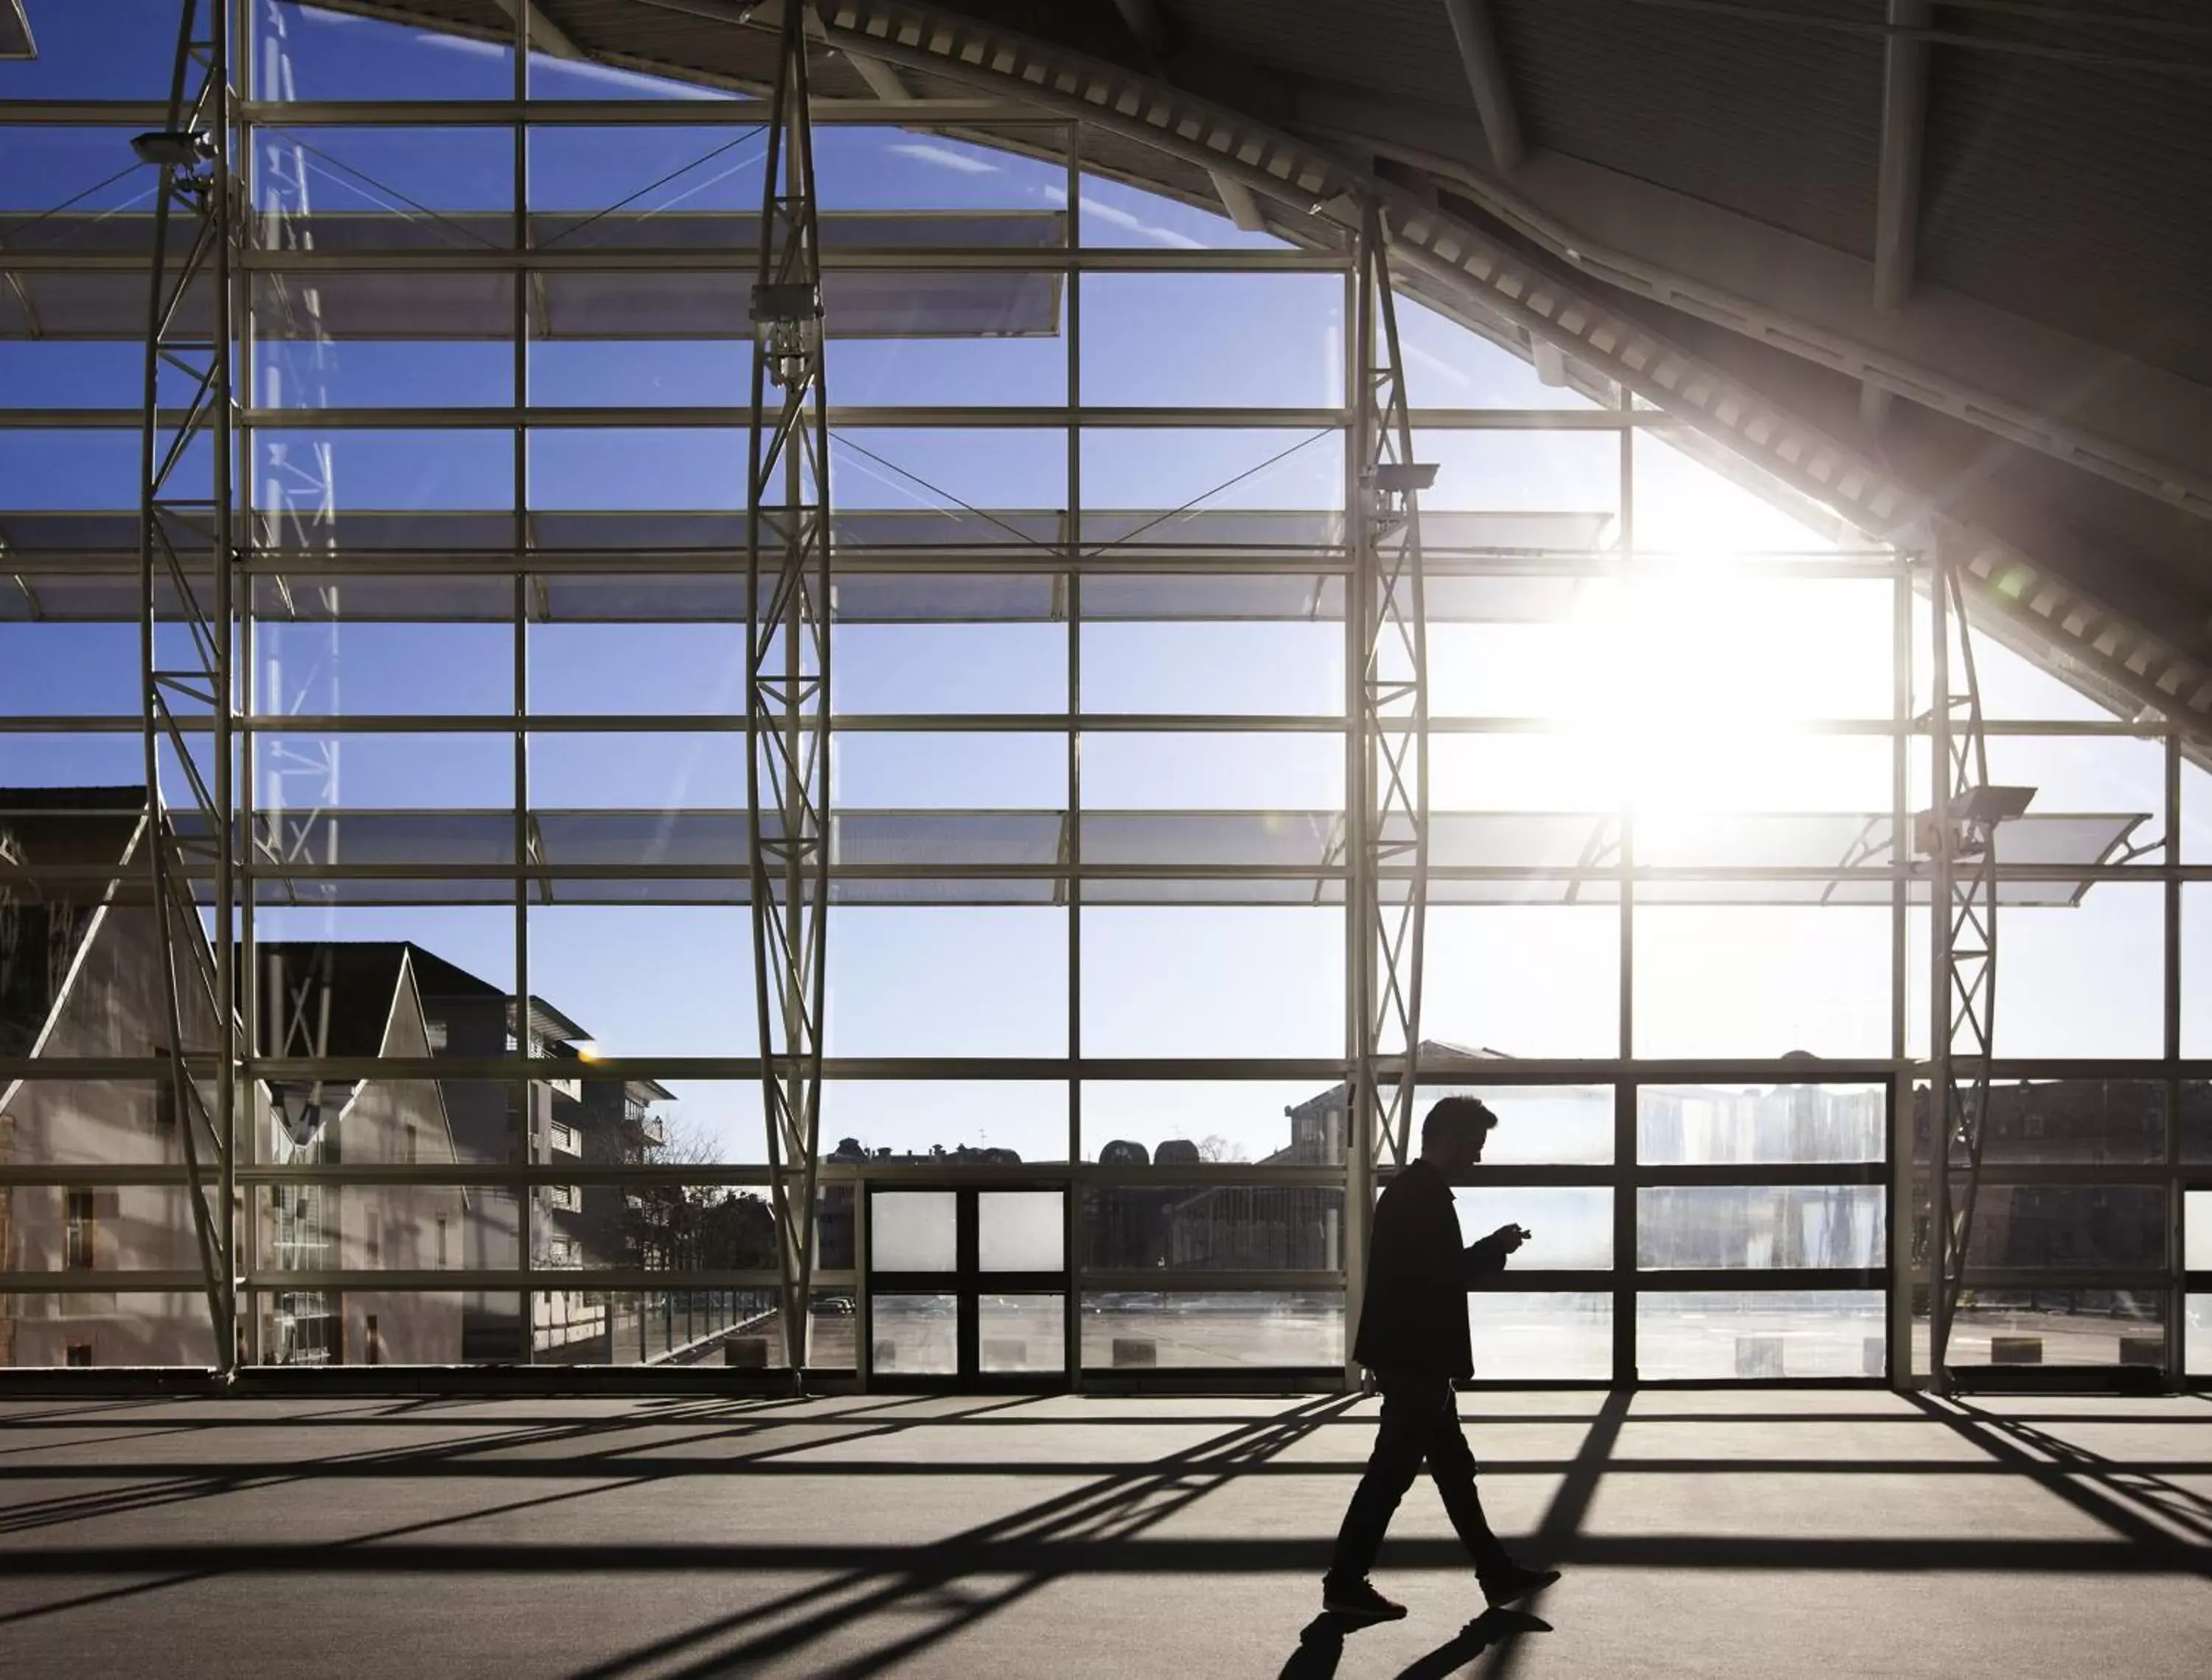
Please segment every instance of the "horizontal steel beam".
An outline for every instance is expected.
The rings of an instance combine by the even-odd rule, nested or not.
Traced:
[[[258,1293],[306,1291],[422,1292],[489,1293],[529,1290],[545,1292],[659,1292],[673,1289],[775,1289],[779,1277],[773,1269],[672,1271],[635,1268],[544,1269],[526,1268],[501,1269],[356,1270],[260,1269],[244,1275],[240,1288]]]
[[[1423,1086],[1490,1088],[1620,1083],[1814,1085],[1883,1083],[1897,1074],[1899,1064],[1885,1058],[1835,1058],[1808,1062],[1768,1057],[1667,1059],[1607,1057],[1452,1060],[1425,1054],[1419,1073]],[[824,1079],[856,1080],[939,1079],[1057,1082],[1067,1080],[1316,1081],[1323,1087],[1342,1080],[1346,1058],[1340,1055],[1308,1057],[915,1056],[825,1058]],[[762,1063],[757,1056],[672,1056],[570,1059],[444,1056],[248,1057],[240,1064],[247,1076],[269,1081],[441,1080],[628,1081],[644,1079],[714,1080],[758,1079]],[[0,1057],[0,1080],[21,1077],[84,1080],[150,1080],[167,1070],[167,1058],[151,1056]],[[2109,1060],[2056,1062],[1999,1062],[1996,1077],[2212,1079],[2212,1061]],[[1377,1066],[1395,1074],[1403,1058],[1385,1056]]]
[[[1344,272],[1345,260],[1337,253],[1288,248],[1036,247],[925,246],[859,248],[832,243],[823,251],[822,267],[836,271],[1042,273],[1128,273]],[[459,247],[443,250],[311,251],[245,247],[236,254],[235,267],[247,272],[306,276],[321,273],[701,271],[730,275],[740,272],[753,253],[743,248],[720,249],[696,245],[659,247],[585,248]],[[141,276],[149,265],[146,252],[90,252],[51,249],[0,252],[0,274],[121,272]]]
[[[976,405],[833,405],[829,411],[832,429],[1176,428],[1322,429],[1351,425],[1352,411],[1334,407]],[[743,407],[483,405],[434,408],[295,406],[242,410],[242,423],[249,430],[681,429],[742,429],[750,411]],[[1413,427],[1429,431],[1672,431],[1686,425],[1674,416],[1651,411],[1462,408],[1412,410]],[[141,412],[135,409],[0,407],[0,431],[137,430]],[[164,410],[162,423],[175,424],[185,411]],[[507,343],[504,335],[480,341]]]
[[[241,1277],[240,1289],[257,1293],[335,1291],[380,1293],[617,1293],[775,1288],[777,1274],[754,1270],[672,1270],[605,1268],[402,1270],[256,1270]],[[1685,1293],[1825,1293],[1886,1288],[1881,1269],[1638,1269],[1623,1266],[1614,1269],[1515,1269],[1470,1292],[1477,1295],[1577,1293],[1638,1295]],[[1328,1293],[1344,1287],[1338,1271],[1207,1271],[1152,1269],[1097,1269],[1071,1268],[1070,1286],[1075,1292],[1182,1295],[1263,1292]],[[0,1273],[0,1295],[196,1293],[204,1285],[199,1272],[131,1271]],[[2160,1290],[2169,1286],[2169,1275],[2137,1272],[2077,1272],[2039,1277],[2033,1287]],[[2022,1283],[1994,1285],[1969,1274],[1966,1287],[2032,1287]],[[823,1287],[852,1288],[825,1276]]]
[[[362,100],[338,101],[240,100],[232,107],[239,119],[257,128],[405,126],[416,128],[549,127],[644,127],[681,130],[763,126],[769,121],[770,102],[757,98],[717,100]],[[809,104],[816,124],[883,125],[901,127],[1002,125],[1045,131],[1065,126],[1065,118],[1041,113],[1028,103],[991,99],[868,100],[819,97]],[[0,101],[0,126],[105,126],[137,130],[167,122],[167,105],[130,100],[26,99]]]

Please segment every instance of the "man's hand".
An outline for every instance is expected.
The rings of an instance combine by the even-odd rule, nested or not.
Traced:
[[[1502,1253],[1509,1255],[1516,1252],[1534,1233],[1516,1224],[1510,1223],[1499,1227],[1488,1240],[1496,1245]]]

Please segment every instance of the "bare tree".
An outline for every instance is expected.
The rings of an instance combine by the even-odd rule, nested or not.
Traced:
[[[1210,1163],[1247,1163],[1249,1158],[1243,1147],[1220,1134],[1212,1134],[1200,1140],[1197,1146],[1200,1159]]]

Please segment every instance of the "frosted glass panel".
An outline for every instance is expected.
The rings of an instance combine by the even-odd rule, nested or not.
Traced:
[[[1593,1293],[1515,1293],[1474,1291],[1468,1295],[1470,1335],[1478,1379],[1529,1381],[1607,1379],[1613,1373],[1613,1300],[1609,1294]]]
[[[1056,1190],[981,1192],[978,1200],[978,1263],[982,1271],[1057,1271],[1065,1269],[1065,1214],[1063,1192]]]
[[[978,1367],[986,1373],[1062,1372],[1066,1366],[1065,1330],[1066,1302],[1058,1295],[1024,1294],[1012,1296],[984,1296],[977,1302]]]
[[[1644,1268],[1869,1268],[1883,1263],[1885,1190],[1880,1185],[1674,1185],[1638,1190],[1638,1266]]]
[[[1536,1270],[1601,1269],[1613,1265],[1613,1190],[1601,1187],[1498,1186],[1455,1189],[1454,1194],[1463,1243],[1471,1244],[1510,1222],[1531,1230],[1531,1239],[1509,1260],[1507,1275]]]
[[[890,1271],[951,1271],[957,1265],[957,1192],[946,1191],[877,1192],[870,1201],[871,1263],[874,1269]]]
[[[957,1297],[951,1294],[877,1296],[872,1306],[872,1366],[876,1373],[891,1375],[952,1375],[957,1373]]]

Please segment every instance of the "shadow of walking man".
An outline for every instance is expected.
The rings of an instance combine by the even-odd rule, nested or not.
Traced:
[[[1529,1612],[1507,1608],[1492,1608],[1469,1622],[1450,1640],[1418,1659],[1401,1671],[1397,1680],[1442,1680],[1458,1672],[1492,1647],[1501,1647],[1525,1634],[1552,1632],[1553,1625]]]
[[[1397,1680],[1445,1680],[1487,1652],[1525,1634],[1553,1631],[1552,1625],[1533,1614],[1512,1609],[1491,1609],[1464,1626],[1451,1640],[1420,1657],[1401,1671]],[[1279,1671],[1278,1680],[1332,1680],[1341,1661],[1346,1634],[1376,1624],[1364,1619],[1323,1612],[1301,1630],[1299,1644]]]
[[[1279,1671],[1279,1680],[1330,1680],[1340,1664],[1346,1635],[1353,1629],[1375,1624],[1359,1618],[1323,1612],[1301,1629],[1299,1644]]]

